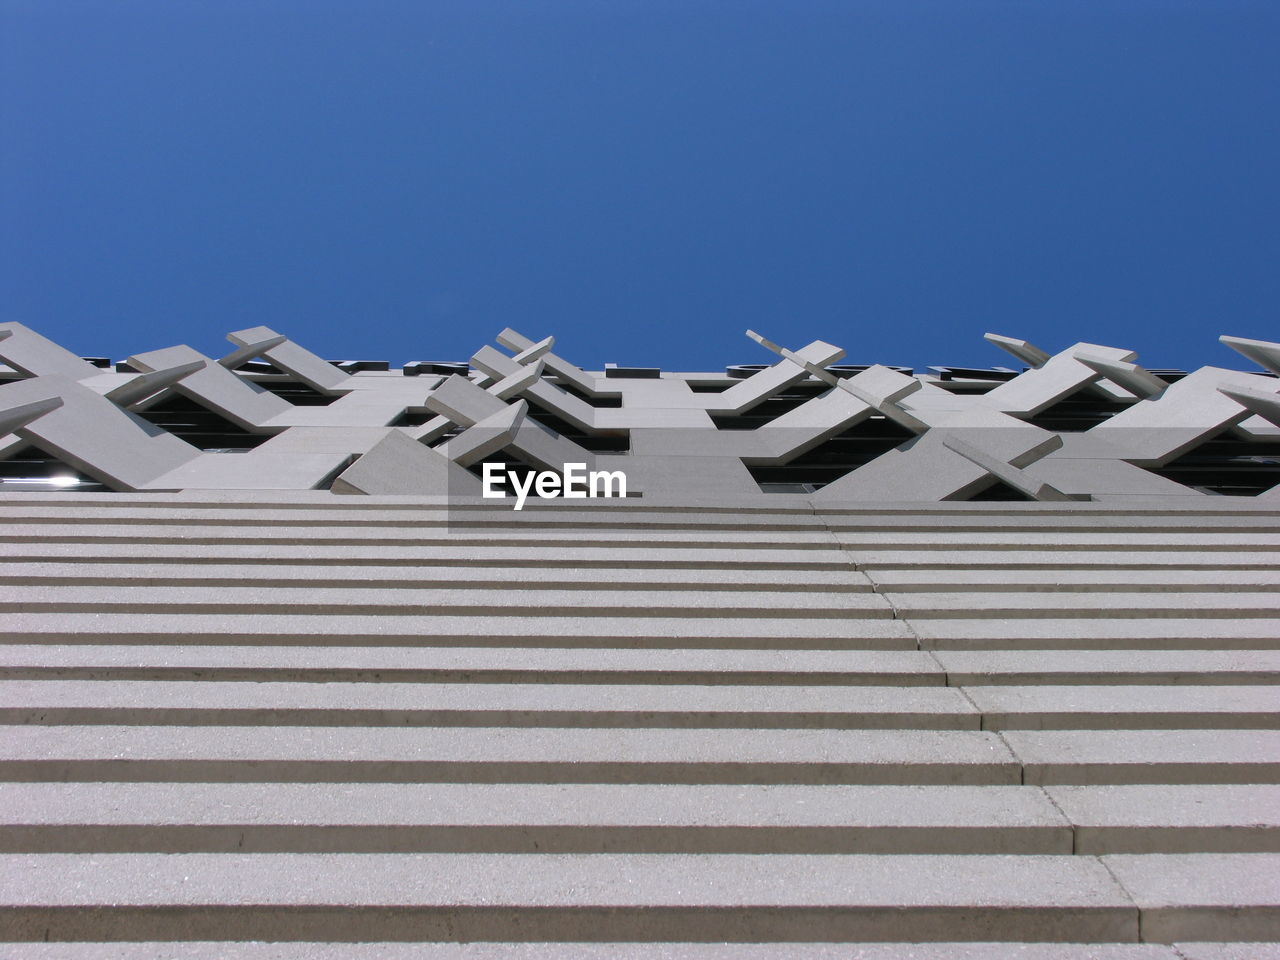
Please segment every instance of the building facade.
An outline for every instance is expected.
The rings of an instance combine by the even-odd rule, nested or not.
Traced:
[[[819,342],[794,350],[756,338],[776,362],[702,374],[622,367],[588,372],[511,330],[465,363],[333,364],[266,328],[237,332],[220,360],[177,346],[122,361],[85,360],[18,324],[0,325],[3,514],[0,785],[0,934],[20,956],[810,957],[1267,958],[1280,938],[1280,567],[1279,345],[1226,338],[1258,370],[1147,371],[1128,352],[1082,343],[1051,356],[1025,341],[988,337],[1015,357],[1016,368],[915,370],[844,365],[841,349]],[[566,464],[625,478],[625,490],[565,497]]]

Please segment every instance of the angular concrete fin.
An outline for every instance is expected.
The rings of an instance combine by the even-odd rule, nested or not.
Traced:
[[[509,327],[501,331],[495,338],[500,345],[517,352],[527,350],[535,345],[533,341]]]
[[[54,397],[6,406],[2,405],[6,395],[0,392],[0,435],[7,434],[63,406],[63,400],[59,397]]]
[[[581,368],[549,351],[554,338],[550,337],[536,343],[510,328],[506,328],[495,338],[499,344],[518,353],[517,362],[526,363],[540,356],[546,362],[546,371],[591,397],[615,397],[620,395],[620,391],[613,389],[597,389],[597,380]],[[543,344],[547,344],[546,351],[540,352]]]
[[[528,404],[522,400],[464,430],[461,434],[435,449],[461,466],[468,467],[483,460],[512,444],[527,414]]]
[[[152,479],[196,458],[200,452],[182,440],[125,411],[95,391],[69,378],[46,375],[6,385],[0,392],[6,410],[26,419],[23,424],[10,427],[18,436],[63,459],[72,466],[99,479],[115,489],[136,490],[145,487]]]
[[[416,441],[397,430],[388,435],[343,472],[333,481],[332,492],[342,494],[389,495],[480,495],[480,481],[440,452]]]
[[[455,376],[445,379],[443,384],[425,398],[424,404],[429,410],[447,417],[454,423],[463,426],[470,426],[502,410],[507,405],[502,400],[463,377]]]
[[[921,382],[884,366],[876,365],[851,377],[838,381],[838,387],[905,428],[916,433],[921,433],[928,429],[927,424],[900,406],[899,401],[921,389]]]
[[[192,361],[188,363],[140,374],[122,385],[105,393],[106,398],[123,407],[136,403],[178,382],[188,375],[205,368],[205,361]]]
[[[0,360],[28,376],[61,376],[78,381],[101,375],[103,371],[20,323],[10,322],[0,324]]]
[[[470,358],[471,366],[479,370],[496,382],[521,371],[521,366],[512,357],[505,355],[490,346],[485,345]]]
[[[1252,388],[1235,386],[1217,386],[1218,392],[1234,400],[1253,413],[1259,415],[1273,424],[1280,426],[1280,397],[1275,394]]]
[[[212,409],[246,429],[260,428],[274,417],[293,409],[292,404],[252,382],[237,375],[189,346],[181,345],[128,357],[129,365],[145,372],[154,372],[203,361],[204,367],[188,374],[174,385],[174,389]]]
[[[1072,352],[1076,359],[1112,382],[1141,399],[1152,399],[1164,392],[1168,384],[1145,369],[1134,363],[1116,360],[1099,354],[1091,350],[1077,349]]]
[[[227,335],[228,340],[244,349],[258,342],[265,345],[259,355],[277,367],[321,393],[331,394],[350,389],[350,375],[298,344],[286,338],[275,342],[281,335],[264,326],[234,332]]]
[[[984,339],[1005,351],[1034,369],[1041,367],[1050,359],[1050,354],[1025,340],[1008,337],[989,332],[984,335]]]
[[[526,391],[539,382],[544,373],[544,363],[541,359],[530,365],[522,367],[487,388],[488,392],[505,401]]]
[[[1272,342],[1223,335],[1219,337],[1219,341],[1270,372],[1280,374],[1280,344]]]
[[[547,354],[554,345],[555,339],[552,335],[516,354],[513,359],[520,364],[528,364],[536,361]]]
[[[815,367],[820,369],[843,358],[845,354],[843,349],[822,341],[814,341],[798,351],[789,352],[776,364],[736,384],[722,393],[709,395],[707,412],[717,414],[739,414],[762,402],[785,388],[806,378]],[[766,349],[784,350],[753,331],[748,331],[748,336],[762,345],[773,344]],[[823,378],[830,376],[823,369]]]
[[[942,442],[945,447],[984,469],[999,480],[1037,501],[1066,501],[1091,499],[1088,494],[1071,494],[1065,493],[1048,483],[1028,475],[1022,470],[991,456],[975,445],[955,436],[946,436]],[[1062,439],[1055,437],[1057,447],[1061,447]]]

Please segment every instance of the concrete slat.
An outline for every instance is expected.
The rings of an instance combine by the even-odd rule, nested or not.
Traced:
[[[554,785],[518,784],[326,784],[0,783],[0,852],[444,852],[1005,853],[1070,854],[1072,829],[1042,791],[1030,787]]]
[[[520,855],[234,854],[50,854],[0,856],[0,934],[12,940],[111,935],[125,928],[134,936],[197,939],[235,929],[242,939],[330,939],[338,929],[346,939],[569,939],[758,941],[763,939],[815,941],[874,939],[950,940],[961,938],[1137,940],[1137,909],[1095,858],[1060,856],[944,857],[544,854],[533,871]]]
[[[997,735],[975,731],[693,730],[666,729],[424,728],[278,727],[267,737],[259,727],[15,726],[0,728],[0,781],[290,782],[691,783],[1017,784],[1021,770]]]
[[[926,729],[953,730],[979,729],[979,715],[957,689],[942,687],[706,685],[612,684],[572,685],[547,684],[309,683],[186,681],[35,681],[0,681],[0,724],[169,724],[225,726],[260,725],[386,727],[402,726],[672,728]]]
[[[518,647],[414,647],[129,645],[87,644],[0,644],[0,679],[219,680],[321,682],[590,683],[802,684],[945,685],[945,675],[934,658],[919,650],[614,649]]]
[[[1023,783],[1041,785],[1246,783],[1265,784],[1280,783],[1280,732],[1269,730],[1069,730],[1061,731],[1007,731],[1000,736],[1023,765]]]
[[[1168,943],[1195,937],[1229,940],[1280,941],[1280,855],[1263,853],[1246,854],[1193,854],[1109,855],[1102,860],[1140,908],[1143,940]]]
[[[1201,730],[1215,728],[1280,728],[1280,687],[1268,685],[1093,686],[1081,685],[1027,686],[996,685],[963,688],[982,715],[984,729],[1001,730],[1030,729],[1082,729],[1191,728]]]

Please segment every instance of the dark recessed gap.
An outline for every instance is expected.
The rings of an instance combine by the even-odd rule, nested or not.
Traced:
[[[0,492],[13,491],[62,493],[113,492],[112,488],[99,480],[68,464],[57,456],[47,452],[34,445],[27,445],[15,451],[0,461]],[[74,482],[52,483],[55,478]]]
[[[590,396],[572,384],[558,380],[547,380],[560,389],[569,394],[596,408],[620,408],[622,404],[621,396]]]
[[[560,436],[575,442],[587,450],[598,453],[626,453],[629,449],[629,433],[603,435],[599,434],[590,434],[576,427],[554,413],[544,408],[533,398],[525,398],[528,403],[528,418],[542,425]]]
[[[406,409],[387,425],[393,427],[405,427],[420,426],[440,415],[424,407],[411,407]]]
[[[311,489],[320,490],[331,490],[334,482],[341,474],[357,460],[359,459],[359,455],[353,454],[345,459],[340,465],[332,470],[316,485]]]
[[[698,393],[721,393],[731,388],[735,384],[731,383],[686,383],[691,392]]]
[[[1225,496],[1255,496],[1280,484],[1280,441],[1252,441],[1227,433],[1203,443],[1162,467],[1148,468],[1152,473],[1206,493]]]
[[[144,409],[131,412],[202,450],[242,450],[254,448],[269,439],[272,435],[250,433],[219,414],[180,394],[173,394]]]
[[[762,401],[741,414],[711,415],[711,419],[717,428],[723,430],[752,430],[764,425],[811,400],[828,392],[831,388],[825,384],[799,384],[787,388],[780,393]]]
[[[811,492],[832,482],[897,447],[914,436],[910,431],[883,417],[870,417],[785,464],[747,465],[748,470],[764,492]],[[811,489],[797,489],[798,484]]]
[[[252,380],[256,385],[298,406],[326,406],[331,404],[340,397],[336,395],[329,395],[323,394],[306,384],[291,380]]]
[[[267,361],[259,358],[260,359],[249,359],[231,368],[237,372],[271,375],[282,375],[286,372]]]
[[[1004,502],[1033,501],[1033,498],[1001,481],[997,480],[988,486],[964,499],[969,502],[981,502],[1000,501]]]
[[[1087,430],[1110,419],[1114,415],[1128,409],[1132,404],[1092,396],[1081,393],[1060,401],[1026,421],[1040,428],[1056,432],[1077,432]]]

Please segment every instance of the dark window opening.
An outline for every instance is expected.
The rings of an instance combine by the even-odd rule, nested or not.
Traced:
[[[1280,441],[1252,441],[1226,433],[1205,442],[1162,467],[1148,468],[1154,474],[1183,484],[1201,492],[1226,496],[1256,496],[1280,483]]]
[[[270,439],[271,435],[250,433],[219,414],[206,408],[185,396],[173,394],[142,410],[131,411],[138,416],[202,450],[244,450],[253,448]]]
[[[1032,497],[999,480],[993,482],[963,500],[970,502],[985,502],[998,501],[1002,502],[1033,501]]]
[[[870,417],[785,464],[747,465],[748,470],[764,492],[810,492],[821,488],[895,448],[916,435],[884,417]]]
[[[622,398],[618,396],[590,396],[570,383],[558,380],[550,381],[560,389],[569,394],[596,408],[622,408]]]
[[[525,398],[528,402],[528,417],[559,435],[577,443],[585,449],[597,453],[626,453],[630,448],[630,438],[627,432],[608,434],[591,434],[576,427],[557,415],[543,407],[531,398]]]
[[[1114,415],[1127,409],[1131,404],[1092,396],[1087,393],[1080,393],[1062,400],[1026,421],[1032,425],[1055,432],[1077,432],[1087,430],[1110,419]]]
[[[807,402],[828,392],[832,388],[825,384],[797,384],[757,404],[741,414],[712,415],[711,419],[717,428],[723,430],[752,430],[764,425]]]
[[[253,380],[256,385],[297,406],[326,406],[338,399],[338,395],[326,395],[303,383],[291,380]]]
[[[0,461],[0,492],[12,492],[16,491],[61,493],[112,492],[112,488],[67,463],[56,456],[46,452],[34,445],[26,445]]]
[[[437,417],[438,414],[424,407],[408,407],[387,425],[393,427],[407,427],[420,426]]]
[[[231,368],[237,372],[274,375],[282,375],[286,372],[267,361],[259,358],[260,359],[249,359]]]

